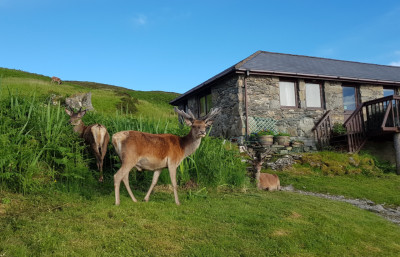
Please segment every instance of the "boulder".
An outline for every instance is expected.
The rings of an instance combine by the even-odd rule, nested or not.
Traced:
[[[91,92],[87,93],[82,93],[73,95],[67,98],[66,99],[65,101],[67,106],[73,109],[78,109],[82,108],[83,110],[86,109],[90,111],[90,110],[94,110],[94,109],[91,102]]]

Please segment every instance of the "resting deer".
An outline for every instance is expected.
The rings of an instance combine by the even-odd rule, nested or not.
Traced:
[[[279,178],[276,174],[262,173],[261,172],[262,166],[266,157],[268,153],[269,152],[256,152],[250,148],[251,149],[245,149],[248,155],[252,158],[252,162],[253,168],[255,172],[255,178],[257,182],[257,188],[263,190],[272,191],[276,190],[280,190],[280,182]]]
[[[53,76],[51,79],[51,83],[55,82],[58,83],[59,86],[62,82],[60,78]]]
[[[100,173],[99,182],[103,182],[103,161],[107,150],[107,146],[109,142],[110,138],[109,134],[107,131],[106,127],[100,124],[93,124],[86,127],[81,119],[85,115],[87,110],[80,110],[76,113],[72,110],[65,109],[66,113],[71,117],[69,121],[74,127],[74,131],[79,134],[80,137],[84,139],[85,144],[88,145],[91,151],[95,155],[96,163]]]
[[[157,183],[160,174],[163,168],[168,168],[174,193],[175,203],[180,206],[177,192],[176,171],[182,160],[196,151],[200,144],[202,139],[206,134],[206,128],[212,124],[214,118],[220,111],[220,109],[213,109],[204,118],[196,119],[190,110],[186,113],[175,108],[175,111],[184,118],[185,123],[191,127],[189,134],[183,137],[170,134],[152,134],[136,131],[122,131],[113,135],[112,139],[112,143],[122,163],[121,167],[114,176],[115,200],[116,205],[120,205],[120,184],[122,180],[133,202],[137,202],[129,186],[129,173],[134,166],[138,171],[145,170],[155,171],[154,173],[151,185],[144,199],[147,202],[154,187]]]

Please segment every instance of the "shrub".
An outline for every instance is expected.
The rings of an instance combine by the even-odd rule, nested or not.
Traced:
[[[342,123],[340,123],[336,122],[336,124],[335,122],[332,128],[332,132],[336,135],[345,135],[347,132],[346,128],[344,127]]]
[[[262,130],[258,132],[257,135],[258,136],[270,135],[275,136],[275,132],[271,130]]]

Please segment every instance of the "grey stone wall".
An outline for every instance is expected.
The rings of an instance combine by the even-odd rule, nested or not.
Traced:
[[[325,100],[325,104],[326,110],[332,110],[332,119],[333,123],[337,122],[339,123],[343,123],[344,121],[344,117],[343,96],[342,84],[341,82],[329,81],[325,81],[324,84]]]
[[[313,134],[311,130],[316,122],[322,117],[324,110],[320,109],[307,109],[305,106],[305,84],[304,80],[298,80],[298,92],[300,108],[282,108],[280,104],[279,91],[279,77],[255,76],[251,76],[247,78],[248,98],[248,106],[249,116],[276,119],[276,128],[278,132],[290,133],[291,137],[300,139],[309,145],[314,145]]]
[[[212,129],[210,134],[213,136],[220,136],[226,138],[233,138],[243,136],[243,125],[242,121],[243,111],[241,110],[242,106],[241,102],[242,102],[241,80],[239,80],[237,76],[233,76],[222,81],[216,84],[211,88],[212,102],[213,108],[218,107],[222,109],[219,115],[215,119],[213,123]],[[194,113],[197,118],[198,115],[199,103],[197,95],[188,99],[188,108]]]
[[[360,92],[361,102],[363,102],[379,98],[383,97],[383,86],[377,85],[362,85],[360,88]]]
[[[211,135],[217,136],[221,136],[225,138],[231,138],[238,137],[243,135],[242,122],[242,102],[241,81],[238,76],[234,76],[223,81],[213,86],[211,91],[212,97],[213,107],[218,107],[222,109],[220,114],[216,118],[213,124]]]
[[[314,136],[311,130],[327,110],[332,110],[332,116],[333,122],[344,123],[344,118],[343,98],[342,89],[342,83],[337,81],[323,81],[323,96],[325,108],[319,109],[306,108],[305,81],[302,79],[295,79],[298,86],[298,92],[299,108],[283,108],[280,106],[279,87],[279,77],[269,76],[260,76],[252,75],[246,78],[247,84],[247,92],[248,114],[251,117],[273,118],[276,122],[276,131],[288,133],[294,138],[304,141],[308,145],[315,145]],[[221,136],[225,138],[232,138],[244,136],[246,133],[246,125],[244,75],[235,75],[219,82],[213,85],[211,88],[213,107],[218,107],[222,108],[220,115],[216,117],[211,134],[214,136]],[[383,96],[383,87],[379,85],[360,85],[360,96],[361,101],[366,101],[378,98]],[[191,97],[188,101],[188,107],[197,115],[198,105],[198,101],[197,97]]]

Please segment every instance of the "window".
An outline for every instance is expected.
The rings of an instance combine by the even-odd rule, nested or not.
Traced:
[[[343,86],[343,102],[344,110],[347,111],[353,111],[356,109],[357,105],[358,98],[357,95],[357,88],[353,86]]]
[[[296,107],[296,87],[294,82],[282,81],[279,82],[280,92],[280,102],[281,106],[290,107]]]
[[[395,92],[393,88],[384,88],[383,91],[383,95],[384,97],[392,95],[395,95]]]
[[[306,90],[306,107],[311,108],[322,108],[321,89],[321,85],[316,83],[307,83],[305,84]]]
[[[201,117],[209,113],[209,112],[212,107],[212,98],[211,94],[208,94],[201,97],[200,96],[199,103],[199,116]]]

